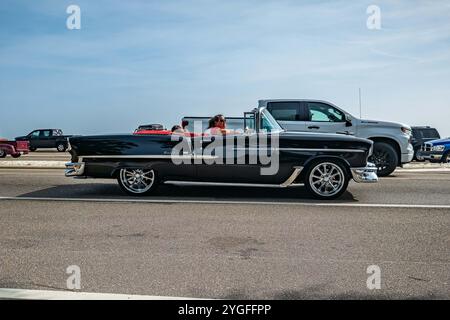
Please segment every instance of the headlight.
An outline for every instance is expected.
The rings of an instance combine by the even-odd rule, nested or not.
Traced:
[[[442,151],[446,148],[445,147],[444,145],[438,145],[434,146],[430,149],[433,151]]]
[[[411,129],[407,127],[401,127],[401,131],[406,134],[409,135],[411,135]]]

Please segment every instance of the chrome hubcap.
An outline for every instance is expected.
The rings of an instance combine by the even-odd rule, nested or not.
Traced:
[[[344,185],[345,180],[345,176],[341,168],[337,165],[333,163],[329,162],[324,162],[314,167],[311,171],[309,178],[310,185],[314,192],[322,196],[332,196],[336,194],[341,190]]]
[[[121,169],[120,174],[120,179],[124,187],[129,191],[133,193],[143,193],[147,191],[151,188],[153,184],[155,179],[155,175],[153,170],[133,169]]]

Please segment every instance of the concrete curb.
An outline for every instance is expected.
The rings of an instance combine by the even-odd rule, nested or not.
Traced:
[[[67,161],[24,161],[18,160],[20,161],[0,161],[0,168],[17,169],[65,169],[65,163],[69,162]]]

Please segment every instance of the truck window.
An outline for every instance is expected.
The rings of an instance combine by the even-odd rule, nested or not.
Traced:
[[[345,117],[344,113],[337,109],[327,104],[323,103],[312,102],[308,102],[308,106],[310,113],[310,121],[321,122],[345,122]]]
[[[38,137],[40,135],[40,131],[38,130],[39,131],[34,131],[31,133],[30,134],[31,137]]]
[[[42,130],[40,134],[41,137],[50,137],[51,135],[51,131],[49,130]]]
[[[281,102],[272,102],[268,103],[267,109],[276,120],[283,121],[306,121],[306,115],[301,106],[300,102],[292,101],[283,101]]]
[[[423,138],[432,139],[434,138],[439,140],[440,136],[436,129],[426,129],[422,131],[423,137]]]

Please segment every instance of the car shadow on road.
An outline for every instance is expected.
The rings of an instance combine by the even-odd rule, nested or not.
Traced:
[[[270,202],[317,202],[317,200],[310,196],[304,187],[300,186],[283,188],[249,187],[225,186],[215,186],[181,185],[163,184],[159,186],[152,195],[138,197],[128,196],[120,189],[118,185],[111,183],[78,183],[61,185],[22,194],[17,197],[50,198],[61,198],[114,199],[172,200],[227,201],[247,201]],[[346,191],[339,199],[333,201],[342,202],[357,202],[352,193]]]

